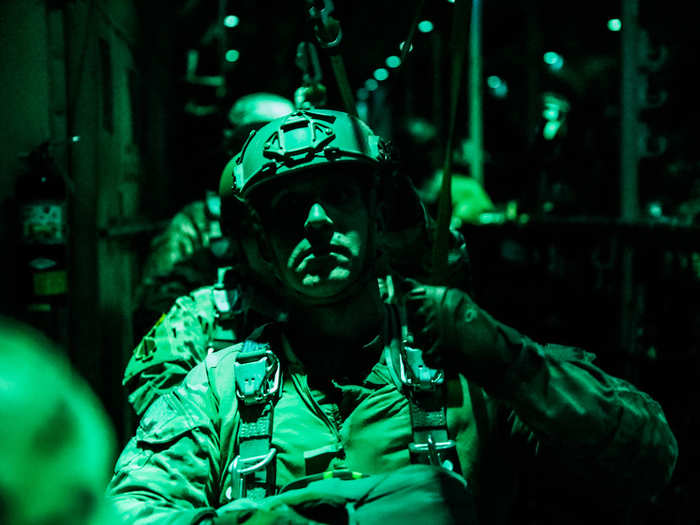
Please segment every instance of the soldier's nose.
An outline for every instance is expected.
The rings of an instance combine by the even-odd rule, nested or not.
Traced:
[[[333,225],[333,221],[328,215],[326,211],[320,203],[314,203],[309,210],[304,225],[305,231],[310,235],[315,235],[317,236],[331,230]]]

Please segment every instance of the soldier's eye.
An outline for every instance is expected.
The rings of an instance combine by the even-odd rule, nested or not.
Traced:
[[[336,206],[345,206],[353,204],[356,193],[354,186],[341,185],[340,186],[329,188],[323,192],[322,200],[327,203]]]
[[[291,228],[304,219],[305,213],[308,209],[307,197],[297,193],[289,192],[280,198],[275,199],[265,208],[263,221],[269,226],[274,226],[275,229],[280,229]]]

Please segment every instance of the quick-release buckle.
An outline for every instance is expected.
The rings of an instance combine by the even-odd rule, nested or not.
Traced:
[[[265,490],[269,493],[269,488],[274,482],[274,476],[272,470],[275,464],[273,460],[276,455],[276,448],[270,448],[269,452],[264,455],[242,458],[240,455],[236,456],[229,466],[229,471],[232,477],[232,482],[226,492],[226,497],[230,500],[246,497],[248,489],[247,477],[264,468],[267,470]]]
[[[426,391],[433,390],[444,383],[444,373],[442,370],[432,369],[425,364],[422,357],[422,351],[403,345],[402,349],[399,353],[399,374],[401,382],[406,386],[417,390]]]
[[[427,443],[409,443],[409,451],[412,458],[420,458],[424,461],[412,461],[412,463],[426,463],[432,465],[439,466],[454,471],[459,465],[456,452],[456,442],[453,440],[435,442],[432,436],[428,436]]]
[[[265,349],[238,353],[234,365],[234,371],[236,383],[236,397],[246,405],[256,404],[266,402],[276,396],[279,390],[281,373],[279,359],[271,350]]]

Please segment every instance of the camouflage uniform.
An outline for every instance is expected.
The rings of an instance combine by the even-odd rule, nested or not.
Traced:
[[[267,320],[252,312],[244,312],[239,287],[239,278],[234,268],[226,267],[218,286],[206,286],[215,279],[203,280],[216,272],[216,266],[223,260],[212,257],[191,258],[186,261],[198,260],[209,262],[208,266],[200,265],[201,271],[196,274],[201,280],[175,280],[173,271],[164,271],[162,280],[168,283],[167,288],[157,286],[158,279],[145,280],[150,284],[152,293],[158,297],[164,313],[173,308],[151,327],[135,349],[125,371],[123,383],[127,390],[130,402],[138,417],[142,416],[152,401],[181,382],[189,371],[206,356],[209,349],[217,350],[241,340]],[[429,276],[431,248],[434,224],[426,215],[424,222],[418,221],[418,225],[394,225],[394,230],[384,232],[381,243],[386,252],[387,266],[397,269],[402,275],[424,280]],[[457,230],[451,230],[447,282],[450,286],[468,290],[472,285],[468,252],[463,237]],[[172,228],[166,238],[174,239],[183,237]],[[203,334],[199,325],[201,319],[212,319],[205,324]],[[189,235],[190,239],[206,239],[204,235]],[[174,253],[163,244],[163,254]],[[188,286],[190,290],[202,287],[188,294],[185,290]],[[425,213],[416,199],[420,214]],[[199,253],[210,252],[204,249],[203,242]],[[196,229],[182,227],[179,232]],[[190,220],[182,220],[183,225],[191,224]],[[418,259],[415,254],[424,254]]]
[[[481,523],[506,523],[519,473],[532,467],[533,460],[550,465],[542,471],[577,495],[585,490],[588,498],[617,502],[644,501],[669,480],[677,454],[676,443],[658,403],[623,380],[608,375],[593,364],[593,355],[574,348],[538,344],[500,324],[514,352],[521,352],[518,368],[505,380],[483,385],[484,411],[474,409],[467,380],[459,373],[448,382],[448,430],[457,443],[461,468],[476,494]],[[204,288],[178,302],[138,348],[125,378],[135,407],[145,406],[157,390],[167,391],[145,413],[135,435],[120,457],[109,490],[122,514],[138,523],[192,523],[231,501],[226,498],[238,421],[233,360],[241,344],[206,355],[215,346],[217,317],[213,288]],[[272,444],[278,451],[276,485],[279,489],[301,477],[341,468],[368,474],[387,473],[410,464],[407,446],[411,439],[408,402],[394,383],[378,343],[376,365],[361,385],[335,385],[336,392],[310,386],[304,367],[292,358],[284,363],[282,395],[275,408]],[[282,356],[288,344],[274,326],[268,326],[258,336]],[[176,384],[191,365],[195,367],[177,388],[167,381],[149,385],[147,366],[159,372],[164,366],[170,374],[154,373],[154,379],[167,377]],[[158,362],[160,348],[170,355],[182,355],[180,362]],[[173,481],[173,473],[185,473]]]
[[[454,362],[446,370],[441,408],[446,410],[445,435],[454,441],[455,461],[469,484],[481,524],[508,523],[519,473],[533,468],[580,499],[621,504],[647,500],[669,481],[677,456],[677,444],[659,405],[645,393],[594,366],[592,355],[578,348],[539,344],[490,317],[458,289],[420,285],[402,277],[426,274],[423,258],[404,260],[387,252],[387,266],[368,257],[348,285],[354,295],[340,295],[347,301],[369,290],[375,299],[377,276],[386,302],[382,313],[371,311],[372,320],[385,322],[372,342],[360,346],[351,332],[359,325],[345,312],[335,320],[347,319],[348,326],[328,325],[342,351],[313,339],[303,297],[295,303],[273,286],[292,286],[282,276],[259,272],[257,283],[239,279],[204,288],[178,301],[137,348],[124,378],[137,412],[146,409],[135,435],[119,459],[108,491],[124,519],[136,523],[198,523],[212,518],[217,523],[235,523],[268,511],[279,502],[310,502],[320,522],[338,523],[330,509],[340,509],[352,523],[378,523],[390,517],[442,524],[467,522],[469,492],[453,483],[455,476],[427,439],[433,465],[412,465],[421,428],[435,425],[417,411],[395,357],[407,341],[427,356],[450,350]],[[382,142],[358,119],[340,112],[320,110],[293,114],[264,126],[246,145],[236,176],[238,207],[222,214],[238,227],[247,259],[271,267],[269,260],[261,260],[261,225],[245,205],[247,183],[289,174],[342,159],[371,167],[360,175],[368,178],[380,173],[385,156]],[[258,344],[270,348],[281,364],[280,396],[263,416],[269,442],[265,461],[277,471],[266,479],[275,484],[263,499],[236,498],[238,460],[244,444],[258,444],[261,418],[250,423],[248,397],[241,397],[240,357]],[[351,208],[335,208],[335,220],[368,225],[363,247],[373,247],[372,194],[363,202],[357,182]],[[268,291],[278,303],[301,309],[296,317],[250,317],[250,301],[262,298],[240,288],[250,285]],[[419,247],[430,239],[425,222],[413,231],[389,213],[388,232],[400,232],[398,247],[414,246],[413,253],[426,254]],[[295,191],[335,190],[336,180],[321,178],[338,170],[316,171]],[[305,219],[304,230],[292,233],[307,242],[308,206],[330,226],[335,223],[319,212],[323,198],[314,196],[295,220]],[[416,489],[392,500],[390,492],[400,492],[404,480],[412,479]],[[389,279],[388,262],[399,267],[403,275]],[[336,476],[354,473],[369,477],[339,481]],[[412,287],[399,304],[393,300],[407,284]],[[293,318],[306,332],[294,334]],[[333,296],[336,306],[367,304],[343,302]],[[379,240],[378,252],[393,239]],[[315,523],[306,513],[303,523]]]
[[[207,193],[205,199],[188,204],[173,217],[164,231],[152,240],[149,254],[144,264],[142,279],[136,293],[135,325],[139,338],[145,333],[161,315],[167,312],[177,298],[203,286],[212,285],[216,280],[218,267],[230,262],[230,242],[221,235],[220,218],[220,200],[217,194]]]

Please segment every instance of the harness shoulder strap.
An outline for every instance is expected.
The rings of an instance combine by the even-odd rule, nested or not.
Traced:
[[[276,450],[271,446],[274,406],[279,397],[281,381],[280,361],[267,344],[246,340],[235,359],[234,368],[240,423],[236,434],[235,457],[228,468],[231,475],[231,483],[226,492],[227,499],[232,500],[244,497],[256,500],[273,494],[275,490],[276,464],[275,460]]]
[[[409,403],[413,442],[409,443],[410,462],[437,465],[461,474],[461,469],[456,450],[456,443],[449,438],[447,429],[446,406],[446,391],[443,371],[430,368],[424,363],[421,350],[406,345],[407,330],[397,305],[393,303],[385,303],[388,327],[385,331],[390,342],[385,349],[385,357],[393,380],[398,389],[406,396]]]
[[[238,321],[242,315],[240,294],[238,289],[226,285],[225,278],[226,272],[230,270],[230,267],[222,267],[218,269],[218,278],[217,282],[211,289],[211,301],[213,305],[215,313],[215,319],[211,341],[211,349],[218,350],[231,345],[237,340],[236,326]]]

